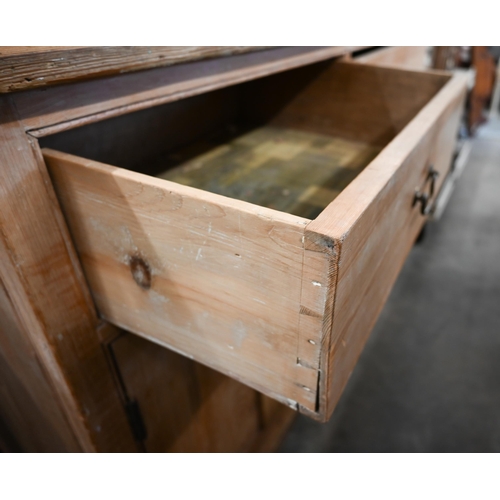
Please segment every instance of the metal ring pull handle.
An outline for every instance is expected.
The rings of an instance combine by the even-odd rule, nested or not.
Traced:
[[[435,190],[435,184],[436,180],[439,175],[439,172],[435,170],[433,165],[430,165],[428,173],[424,185],[424,190],[429,180],[430,182],[429,195],[420,190],[416,190],[412,206],[414,206],[419,202],[421,206],[420,208],[421,214],[425,216],[430,214],[432,212],[433,206],[430,202],[430,200],[434,194]]]
[[[439,171],[435,170],[433,165],[430,165],[426,181],[430,180],[430,194],[431,198],[434,195],[436,179],[439,177]]]

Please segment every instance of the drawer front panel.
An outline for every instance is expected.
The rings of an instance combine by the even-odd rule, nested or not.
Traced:
[[[291,405],[300,404],[314,410],[317,371],[297,364],[297,347],[302,272],[303,236],[306,220],[143,175],[45,149],[44,155],[52,176],[99,312],[108,321],[164,345],[246,383]]]
[[[322,352],[322,373],[328,373],[323,379],[320,390],[319,414],[322,419],[329,418],[406,258],[426,218],[421,212],[420,204],[414,204],[415,191],[420,191],[430,195],[429,167],[439,173],[430,202],[434,201],[449,168],[466,86],[460,77],[451,81],[440,93],[393,141],[377,158],[306,230],[306,239],[330,238],[339,250],[329,257],[334,273],[333,314],[332,322],[324,324],[327,329],[323,334],[329,343]]]

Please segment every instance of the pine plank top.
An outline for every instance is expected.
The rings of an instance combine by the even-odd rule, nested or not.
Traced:
[[[92,78],[108,76],[202,60],[224,57],[247,53],[269,50],[278,47],[248,46],[171,46],[167,47],[139,46],[65,47],[18,47],[0,46],[0,94],[65,83],[70,83]],[[334,46],[330,47],[311,47],[311,58],[315,58],[314,51],[321,52],[322,58],[337,57],[366,47],[353,47]]]
[[[265,49],[265,47],[247,46],[196,46],[184,47],[180,46],[160,47],[147,46],[133,47],[104,47],[74,47],[14,47],[2,46],[0,50],[0,93],[4,93],[61,83],[67,83],[79,80],[188,62],[203,59],[226,56]]]

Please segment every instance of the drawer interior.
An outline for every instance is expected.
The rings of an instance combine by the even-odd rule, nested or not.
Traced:
[[[348,63],[327,61],[289,71],[81,127],[42,139],[42,146],[154,176],[309,219],[314,219],[378,154],[437,92],[450,79],[446,75],[404,71]]]
[[[229,132],[196,143],[167,157],[167,169],[158,175],[162,178],[303,217],[314,219],[369,162],[381,149],[363,142],[346,140],[338,137],[284,127],[263,125],[240,135]]]

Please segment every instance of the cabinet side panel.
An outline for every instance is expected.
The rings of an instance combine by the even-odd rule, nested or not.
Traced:
[[[53,391],[52,396],[61,408],[81,449],[88,451],[135,450],[129,426],[95,330],[98,321],[78,269],[78,263],[42,159],[36,144],[31,143],[21,127],[9,97],[0,97],[0,168],[2,172],[0,187],[0,276],[23,334],[27,338]],[[30,391],[29,381],[23,381],[26,390]]]
[[[23,331],[4,287],[0,281],[0,417],[8,437],[16,442],[21,451],[46,452],[79,451],[80,448],[57,402],[56,396],[45,376],[35,353]]]

